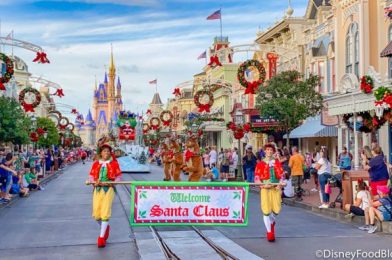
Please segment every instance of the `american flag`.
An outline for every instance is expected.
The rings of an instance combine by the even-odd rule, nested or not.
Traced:
[[[197,59],[199,60],[205,58],[206,58],[206,51],[205,51],[199,55]]]
[[[209,20],[221,19],[221,10],[218,10],[216,11],[205,19]]]
[[[149,84],[157,84],[157,79],[154,80],[150,81],[149,80]]]

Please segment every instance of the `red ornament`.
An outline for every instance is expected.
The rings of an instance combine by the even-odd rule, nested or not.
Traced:
[[[50,62],[47,57],[47,54],[44,52],[38,52],[36,53],[36,57],[33,61],[33,62],[44,63],[42,64],[46,63],[50,63]]]
[[[219,60],[218,56],[214,55],[216,56],[211,56],[210,59],[210,63],[209,61],[208,66],[212,66],[213,67],[218,66],[222,66],[221,62]]]
[[[175,88],[172,94],[176,96],[174,97],[180,97],[181,95],[180,89],[179,88]]]
[[[58,88],[54,94],[55,95],[61,98],[62,97],[64,96],[63,91],[64,90],[60,88],[59,90]]]

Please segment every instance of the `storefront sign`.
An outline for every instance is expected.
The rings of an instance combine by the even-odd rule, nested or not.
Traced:
[[[265,127],[278,126],[279,124],[279,122],[275,119],[271,117],[262,117],[258,115],[251,115],[250,120],[252,124],[252,126],[257,127]]]
[[[131,209],[130,222],[132,226],[187,225],[215,225],[246,226],[248,220],[247,209],[248,187],[247,183],[201,183],[179,182],[167,183],[169,182],[135,182],[131,187]]]
[[[324,106],[321,113],[321,124],[325,126],[337,126],[339,124],[339,120],[338,116],[330,116],[328,112],[328,108]]]

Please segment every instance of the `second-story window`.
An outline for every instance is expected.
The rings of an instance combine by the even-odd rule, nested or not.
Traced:
[[[346,66],[346,73],[354,73],[358,78],[359,76],[359,37],[358,24],[356,23],[352,23],[349,27],[349,28],[346,35],[346,44],[345,42],[346,54],[345,58]]]

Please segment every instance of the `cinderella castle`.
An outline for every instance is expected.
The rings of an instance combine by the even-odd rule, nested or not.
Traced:
[[[121,91],[121,84],[119,76],[116,83],[116,70],[113,55],[113,51],[111,51],[109,70],[108,73],[105,71],[104,81],[97,86],[97,82],[94,86],[92,108],[88,112],[86,116],[79,115],[79,119],[75,120],[75,126],[76,134],[80,136],[85,146],[93,147],[96,145],[96,141],[102,136],[109,133],[110,129],[114,126],[118,118],[119,112],[123,109],[123,105]]]

